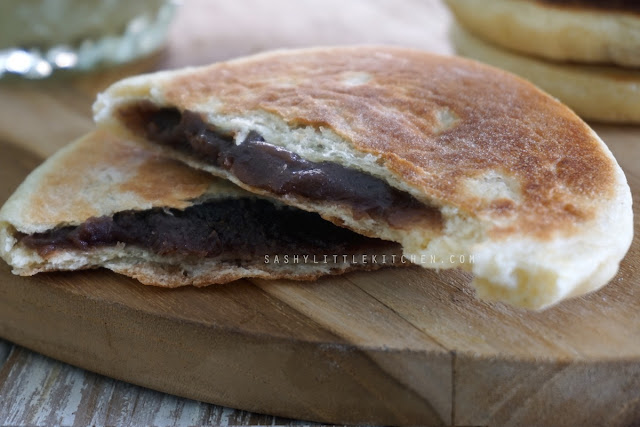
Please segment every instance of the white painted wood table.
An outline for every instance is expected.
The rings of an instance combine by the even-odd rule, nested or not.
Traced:
[[[149,66],[137,65],[135,70],[174,68],[186,65],[199,65],[273,48],[360,43],[395,44],[415,47],[441,53],[451,53],[445,34],[451,19],[444,6],[437,0],[184,0],[174,22],[166,51]],[[0,425],[147,425],[170,426],[205,425],[301,425],[310,423],[250,413],[176,397],[111,379],[67,365],[0,340]],[[33,83],[35,91],[26,84],[15,87],[4,84],[0,87],[0,106],[4,108],[0,120],[0,136],[12,143],[21,145],[44,157],[92,128],[90,108],[93,95],[124,72],[119,70],[98,76],[82,78],[72,84],[75,95],[68,95],[66,82],[59,88],[55,82]],[[32,127],[30,120],[42,120],[43,111],[47,113],[47,126]]]

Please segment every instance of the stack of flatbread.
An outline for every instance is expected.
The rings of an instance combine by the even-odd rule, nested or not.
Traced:
[[[462,55],[503,68],[526,78],[558,98],[586,119],[609,122],[640,123],[640,1],[634,0],[446,0],[460,25],[453,25],[451,33],[457,51]]]
[[[63,149],[31,174],[0,211],[0,254],[20,275],[103,266],[153,285],[171,286],[219,284],[242,277],[310,279],[360,268],[370,269],[411,263],[427,268],[462,268],[472,272],[478,296],[530,308],[541,308],[603,286],[612,278],[632,239],[631,195],[623,172],[602,140],[567,107],[516,76],[472,61],[401,48],[361,46],[278,51],[202,67],[137,76],[120,81],[98,96],[94,109],[98,130]]]

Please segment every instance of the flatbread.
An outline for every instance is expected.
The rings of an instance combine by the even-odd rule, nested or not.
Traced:
[[[230,180],[253,193],[270,195],[289,205],[320,213],[324,218],[366,235],[402,243],[405,254],[426,268],[462,267],[476,274],[473,283],[481,297],[500,300],[530,308],[540,308],[601,287],[612,278],[632,239],[632,215],[630,191],[623,172],[602,140],[568,108],[524,80],[502,71],[460,58],[436,56],[420,51],[394,47],[356,46],[270,52],[209,66],[137,76],[118,82],[98,96],[94,109],[97,125],[128,136],[192,166]],[[311,169],[297,172],[296,179],[306,174],[315,179],[323,173],[317,169],[328,164],[372,177],[426,207],[424,218],[411,216],[409,221],[396,221],[388,216],[367,215],[351,202],[323,196],[301,196],[295,185],[287,192],[265,189],[265,182],[285,176],[291,168],[291,152],[299,163],[311,164]],[[189,154],[196,146],[205,151],[213,146],[205,139],[216,133],[229,137],[228,148],[259,156],[266,145],[284,160],[264,168],[239,157],[243,174],[252,173],[247,164],[265,174],[263,181],[234,176],[234,159],[223,155]],[[174,133],[185,120],[193,122],[194,117],[202,122],[182,137]],[[147,140],[155,134],[172,135],[170,143]],[[323,193],[332,186],[331,179],[316,186]],[[371,192],[366,185],[351,191]],[[265,142],[253,142],[257,133]]]
[[[463,26],[476,35],[498,46],[523,54],[545,59],[585,63],[618,65],[625,67],[640,67],[640,7],[633,1],[572,0],[567,2],[544,0],[446,0],[453,13]]]
[[[336,274],[355,269],[370,270],[402,263],[400,249],[397,244],[364,237],[338,227],[308,213],[259,198],[227,182],[173,160],[164,158],[125,139],[117,138],[103,131],[95,131],[62,149],[31,173],[0,210],[0,256],[13,266],[14,274],[31,275],[40,272],[104,267],[135,278],[145,284],[169,287],[188,285],[202,286],[249,277],[311,280],[325,274]],[[213,256],[198,256],[173,250],[156,251],[152,248],[134,244],[91,244],[91,236],[83,238],[81,245],[64,245],[54,248],[28,246],[24,237],[48,235],[58,230],[73,229],[96,218],[115,217],[124,213],[135,215],[153,211],[162,216],[165,212],[175,215],[209,204],[215,209],[230,204],[272,210],[274,223],[260,224],[260,220],[223,218],[222,223],[232,223],[240,237],[236,238],[242,248],[224,248],[220,254]],[[268,253],[248,253],[263,232],[273,240]],[[316,253],[295,251],[317,245],[313,238],[330,242]],[[306,226],[319,228],[319,237],[307,236]],[[305,215],[301,221],[283,224],[279,217],[295,220],[299,215]],[[225,231],[214,227],[203,232]],[[239,210],[239,216],[252,214],[245,211]],[[373,255],[381,257],[375,262],[370,262]],[[161,248],[165,242],[158,241],[155,246]],[[240,254],[230,255],[230,249]],[[251,231],[242,229],[251,225]]]
[[[495,46],[475,36],[458,25],[453,25],[450,32],[457,52],[462,55],[516,73],[542,88],[572,108],[583,118],[601,122],[624,123],[640,123],[640,69],[626,69],[618,67],[595,65],[583,65],[572,63],[557,63],[524,55]]]

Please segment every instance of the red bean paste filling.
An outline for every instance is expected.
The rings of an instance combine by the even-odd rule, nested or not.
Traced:
[[[606,1],[600,0],[537,0],[537,1],[554,5],[571,7],[584,8],[584,7],[589,8],[598,9],[606,11],[619,11],[640,12],[640,2],[637,0],[610,0]]]
[[[156,208],[144,211],[126,211],[107,216],[91,218],[79,226],[70,226],[32,235],[18,234],[18,238],[21,243],[45,256],[59,249],[88,250],[95,247],[115,246],[119,242],[147,249],[159,255],[176,255],[185,257],[216,258],[238,262],[256,260],[262,261],[267,254],[361,254],[367,254],[385,252],[402,253],[399,244],[363,236],[325,221],[317,214],[290,207],[280,207],[262,199],[243,198],[213,201],[193,206],[184,210]]]
[[[173,148],[214,166],[228,171],[245,184],[279,196],[291,194],[315,201],[340,203],[350,207],[356,220],[367,216],[400,227],[411,224],[413,220],[428,221],[435,226],[441,226],[441,212],[437,209],[423,204],[409,194],[389,186],[385,181],[362,172],[329,162],[311,162],[289,151],[266,142],[259,134],[251,132],[241,144],[236,144],[232,135],[226,135],[214,129],[203,121],[199,114],[189,111],[181,112],[174,108],[160,108],[148,103],[136,103],[120,110],[120,117],[132,131],[150,140]]]

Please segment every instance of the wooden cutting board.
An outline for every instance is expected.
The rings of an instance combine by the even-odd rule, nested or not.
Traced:
[[[600,291],[541,312],[529,312],[475,300],[468,275],[458,271],[434,272],[416,268],[350,274],[309,283],[253,280],[206,288],[156,289],[103,270],[72,273],[43,274],[28,278],[12,276],[7,265],[0,262],[0,337],[76,366],[169,393],[233,407],[294,418],[343,423],[490,425],[628,425],[640,420],[640,242],[636,238],[615,279]],[[175,27],[168,53],[131,66],[87,77],[59,79],[37,84],[14,82],[0,84],[0,203],[4,201],[31,169],[59,147],[91,128],[90,106],[95,93],[120,76],[152,67],[160,68],[219,59],[204,47],[221,39],[204,39],[194,30],[204,7],[234,4],[189,2],[192,18],[184,11]],[[437,51],[448,51],[441,29],[447,19],[439,2],[406,2],[392,10],[375,1],[369,9],[388,19],[371,33],[353,35],[340,28],[345,40],[380,37]],[[635,201],[640,198],[640,127],[594,126],[617,157],[628,177]],[[244,39],[225,41],[222,57],[283,44],[294,23],[273,14],[277,31],[256,48]],[[415,16],[437,21],[436,32],[416,43],[415,32],[427,26]],[[201,22],[200,31],[232,31],[220,17],[214,24]],[[237,25],[245,16],[240,13],[231,20],[236,26],[255,29],[263,21]],[[337,11],[344,2],[323,2],[328,11]],[[638,236],[640,207],[635,202],[635,229]],[[320,44],[324,39],[318,35],[301,43]],[[190,45],[183,40],[190,28],[195,35]],[[388,24],[391,18],[407,24],[401,27]],[[352,1],[350,8],[364,7],[362,2]],[[295,23],[306,17],[304,9]]]

